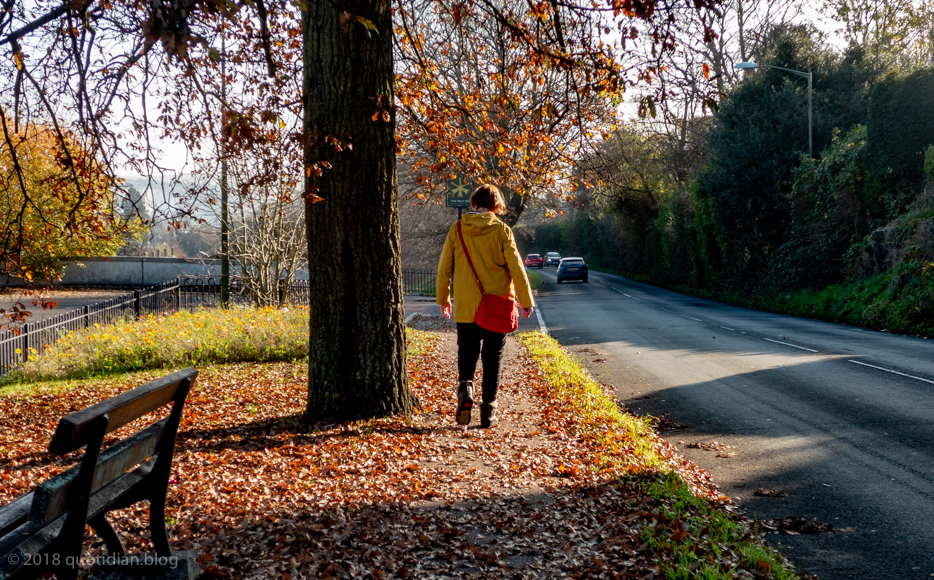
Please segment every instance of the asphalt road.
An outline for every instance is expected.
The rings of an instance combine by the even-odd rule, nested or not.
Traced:
[[[595,376],[618,387],[620,400],[634,412],[662,418],[663,436],[712,475],[724,493],[735,498],[751,517],[759,520],[798,516],[832,524],[837,533],[810,535],[769,534],[768,539],[792,560],[799,571],[812,573],[821,579],[934,579],[934,341],[749,310],[671,292],[593,271],[588,284],[568,282],[556,284],[554,268],[546,268],[538,302],[548,332],[581,358]],[[715,441],[722,446],[714,451],[688,447],[689,443]],[[788,497],[759,497],[755,489],[782,490]]]

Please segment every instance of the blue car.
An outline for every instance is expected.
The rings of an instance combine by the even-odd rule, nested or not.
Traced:
[[[558,265],[557,276],[557,281],[559,284],[566,280],[577,279],[581,280],[586,284],[588,281],[588,267],[582,258],[578,257],[562,258]]]

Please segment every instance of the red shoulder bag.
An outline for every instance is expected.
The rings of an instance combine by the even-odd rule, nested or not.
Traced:
[[[474,321],[480,327],[491,331],[506,334],[515,331],[518,327],[518,315],[514,300],[507,298],[485,293],[480,282],[464,241],[460,220],[458,221],[457,228],[462,248],[476,280],[482,296],[481,302]]]

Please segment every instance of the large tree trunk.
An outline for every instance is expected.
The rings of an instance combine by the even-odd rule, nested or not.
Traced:
[[[306,206],[310,275],[310,334],[308,416],[313,419],[328,418],[347,419],[412,413],[412,397],[408,389],[401,270],[398,202],[396,192],[391,6],[384,0],[358,0],[340,3],[312,1],[303,13],[304,59],[304,117],[306,192],[323,198]]]

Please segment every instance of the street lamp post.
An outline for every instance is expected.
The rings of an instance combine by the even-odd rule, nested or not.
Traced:
[[[808,123],[809,145],[809,158],[813,159],[813,148],[812,95],[812,72],[808,71],[807,72],[770,65],[762,65],[751,62],[741,62],[734,65],[734,68],[743,70],[748,69],[755,69],[761,67],[771,68],[791,73],[808,79]]]

